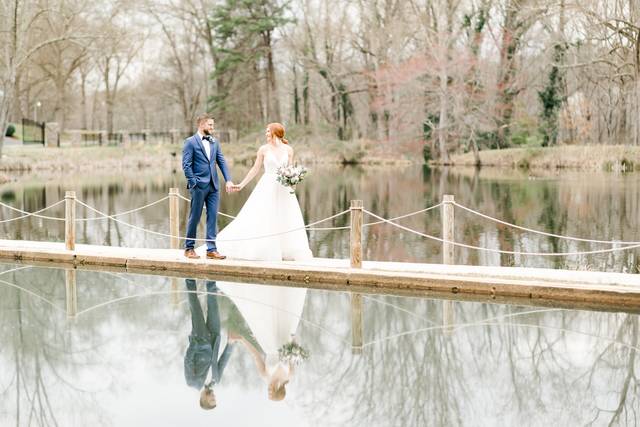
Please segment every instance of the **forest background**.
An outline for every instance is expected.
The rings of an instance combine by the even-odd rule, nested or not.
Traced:
[[[111,133],[120,129],[193,130],[195,117],[204,110],[214,114],[218,128],[237,130],[241,141],[260,141],[266,122],[279,121],[286,125],[294,139],[315,146],[345,147],[353,152],[342,159],[357,161],[375,148],[387,154],[448,164],[458,154],[467,153],[469,163],[480,163],[480,152],[492,149],[578,145],[582,147],[621,145],[632,148],[640,143],[640,4],[634,0],[307,0],[185,0],[161,1],[47,0],[0,0],[0,130],[27,117],[58,123],[61,129],[103,129]]]

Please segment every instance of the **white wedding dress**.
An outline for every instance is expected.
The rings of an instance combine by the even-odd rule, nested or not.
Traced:
[[[288,371],[288,365],[281,363],[278,358],[278,349],[292,340],[295,335],[302,316],[307,290],[303,288],[281,287],[276,286],[232,283],[218,281],[217,285],[224,294],[232,300],[244,318],[253,335],[265,354],[265,367],[269,376],[279,366]]]
[[[270,261],[293,260],[298,261],[313,258],[309,245],[303,218],[296,195],[290,193],[290,189],[276,181],[278,167],[287,165],[288,157],[286,151],[282,157],[267,149],[264,158],[264,173],[235,219],[217,234],[216,244],[218,251],[230,259],[259,260]]]

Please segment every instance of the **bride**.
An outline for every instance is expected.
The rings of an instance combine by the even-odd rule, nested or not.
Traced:
[[[239,341],[252,357],[259,375],[266,382],[268,399],[278,401],[285,399],[287,385],[294,379],[297,367],[309,356],[308,352],[298,344],[296,339],[299,325],[304,308],[307,290],[303,288],[295,288],[243,283],[239,284],[218,281],[217,285],[239,310],[247,324],[255,341],[233,333],[229,333],[229,339],[235,342]]]
[[[284,137],[285,129],[281,123],[270,123],[266,129],[267,143],[258,148],[256,161],[245,177],[239,184],[234,186],[234,190],[240,191],[256,176],[263,166],[264,173],[235,219],[218,234],[216,243],[218,250],[229,258],[251,260],[279,261],[284,260],[305,260],[313,257],[309,245],[302,214],[295,194],[291,194],[289,189],[276,181],[278,167],[292,164],[293,150]]]

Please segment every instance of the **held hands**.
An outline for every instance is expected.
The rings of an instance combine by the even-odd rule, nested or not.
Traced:
[[[242,186],[235,184],[231,181],[227,181],[229,182],[226,182],[226,192],[229,193],[237,192],[241,190],[242,188]]]

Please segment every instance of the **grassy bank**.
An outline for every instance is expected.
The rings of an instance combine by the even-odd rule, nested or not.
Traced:
[[[581,146],[535,147],[480,151],[481,166],[486,167],[518,168],[527,169],[571,169],[595,171],[627,171],[640,170],[640,147],[618,145],[614,146],[596,145]],[[475,166],[475,160],[472,153],[451,156],[451,164],[455,166]],[[439,163],[433,162],[434,166]]]
[[[155,145],[152,143],[143,145],[133,145],[129,147],[103,146],[44,148],[40,146],[27,146],[5,147],[0,164],[0,182],[11,181],[19,173],[90,173],[101,172],[116,173],[138,171],[181,169],[182,144],[170,145]],[[313,135],[302,129],[287,135],[296,151],[296,161],[305,165],[322,164],[351,164],[396,165],[422,161],[419,155],[407,152],[401,147],[376,143],[362,140],[356,141],[340,141],[324,136]],[[226,159],[231,165],[238,164],[246,165],[254,162],[257,149],[264,141],[264,131],[260,129],[244,137],[236,143],[223,144],[222,148]]]

